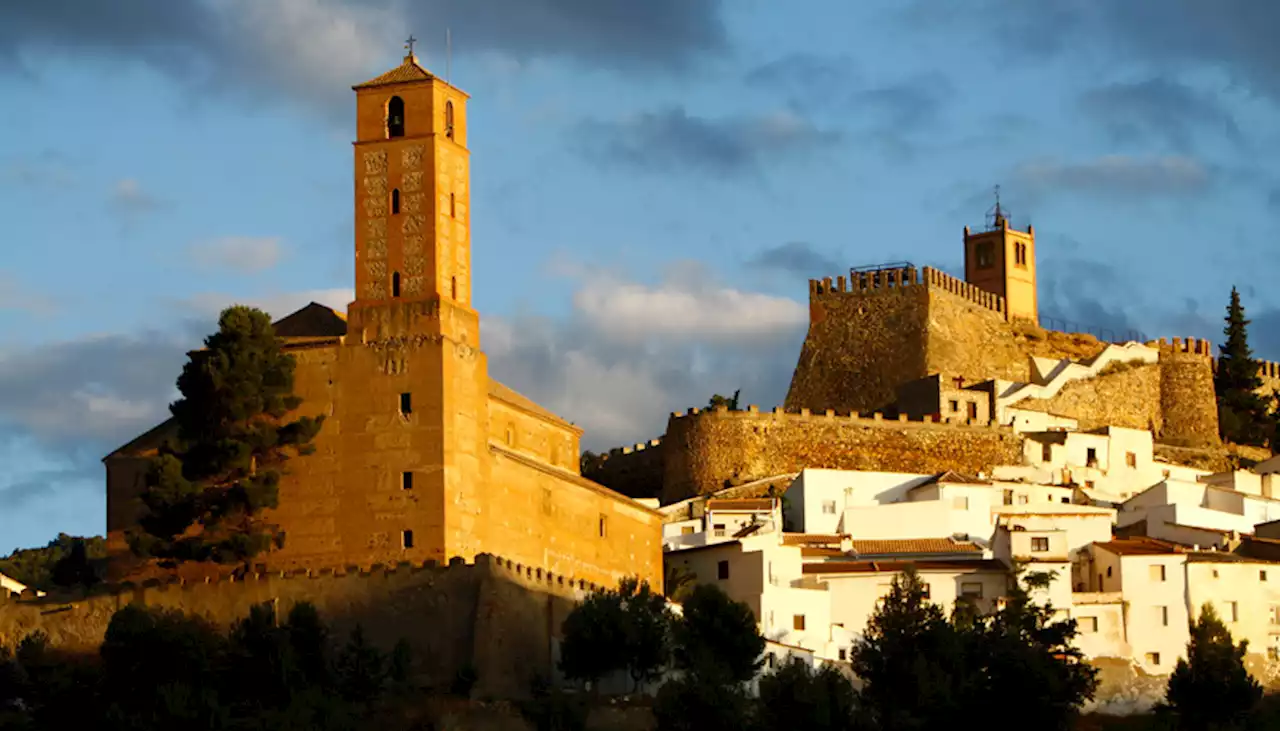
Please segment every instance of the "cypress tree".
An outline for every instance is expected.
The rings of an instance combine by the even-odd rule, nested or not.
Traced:
[[[1253,358],[1248,342],[1247,328],[1250,321],[1246,317],[1237,289],[1232,287],[1224,331],[1227,340],[1221,345],[1214,385],[1217,396],[1221,437],[1233,443],[1262,446],[1273,436],[1275,420],[1267,400],[1256,392],[1262,385],[1258,372],[1259,363]]]
[[[243,561],[284,541],[277,527],[262,520],[261,510],[277,506],[277,490],[282,466],[291,453],[307,454],[324,416],[285,419],[302,401],[293,394],[294,358],[283,351],[267,314],[254,308],[235,306],[222,311],[217,332],[205,339],[205,349],[191,354],[176,384],[182,396],[169,407],[177,426],[176,438],[165,444],[150,464],[142,500],[146,509],[138,529],[129,536],[135,554],[178,560],[212,560],[225,563]]]

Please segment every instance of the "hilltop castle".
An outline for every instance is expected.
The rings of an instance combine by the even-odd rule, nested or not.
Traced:
[[[1053,430],[1084,430],[1114,426],[1151,430],[1166,459],[1217,467],[1227,458],[1219,438],[1211,343],[1199,339],[1108,344],[1092,335],[1057,332],[1039,327],[1034,229],[1016,230],[997,205],[985,231],[963,230],[964,280],[934,269],[899,265],[851,270],[848,276],[809,281],[810,323],[784,405],[772,411],[714,409],[672,413],[664,438],[611,452],[584,465],[586,475],[632,495],[659,494],[665,503],[807,468],[921,472],[989,472],[994,465],[1022,463],[1024,433]],[[1261,364],[1265,391],[1274,392],[1280,384],[1275,363]]]
[[[399,66],[356,87],[356,139],[354,143],[355,298],[345,315],[314,303],[276,322],[276,331],[296,361],[295,391],[303,400],[301,413],[327,415],[313,454],[292,459],[280,486],[279,505],[271,517],[285,533],[284,547],[259,558],[272,571],[472,559],[485,552],[579,583],[613,586],[622,575],[637,575],[660,587],[662,576],[660,515],[652,509],[579,475],[579,428],[489,377],[478,314],[472,307],[469,161],[466,94],[423,68],[410,51]],[[147,460],[174,430],[171,419],[106,456],[108,536],[117,558],[128,563],[122,533],[137,523]]]

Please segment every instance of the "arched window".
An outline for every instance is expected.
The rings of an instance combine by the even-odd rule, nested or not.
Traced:
[[[457,300],[458,296],[457,283],[457,277],[453,276],[451,279],[451,295],[452,299]]]
[[[389,101],[387,107],[387,134],[389,138],[400,137],[404,136],[405,122],[405,110],[403,100],[398,96],[393,96]]]
[[[392,296],[398,298],[401,293],[401,278],[399,272],[394,272],[392,278]]]
[[[456,207],[455,194],[450,192],[450,217],[456,217]]]
[[[447,101],[445,109],[445,125],[446,137],[450,139],[454,139],[454,109],[452,101]]]
[[[393,190],[391,196],[391,213],[395,215],[400,213],[400,192],[398,188]]]

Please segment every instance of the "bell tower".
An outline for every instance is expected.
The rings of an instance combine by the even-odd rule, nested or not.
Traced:
[[[986,230],[973,233],[967,225],[964,230],[965,264],[965,282],[1004,298],[1008,319],[1028,320],[1038,324],[1038,306],[1034,228],[1029,226],[1026,232],[1014,229],[1008,219],[1008,212],[1001,207],[997,186],[995,207],[988,212]]]
[[[467,148],[467,95],[422,67],[413,52],[414,39],[410,37],[402,64],[384,74],[353,87],[357,95],[356,138],[354,143],[355,209],[355,299],[352,308],[429,300],[471,310],[471,296],[469,152]]]

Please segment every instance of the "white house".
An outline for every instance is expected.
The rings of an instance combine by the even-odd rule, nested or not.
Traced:
[[[1117,528],[1127,535],[1139,535],[1191,545],[1225,546],[1232,535],[1252,533],[1255,525],[1280,519],[1280,500],[1236,489],[1236,485],[1261,491],[1261,485],[1248,478],[1258,476],[1248,473],[1226,473],[1202,478],[1194,482],[1169,478],[1122,503],[1117,518]]]
[[[20,594],[27,590],[28,586],[2,573],[0,573],[0,590],[7,594]]]

